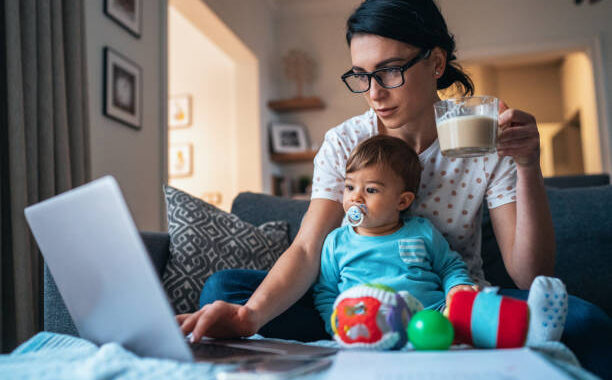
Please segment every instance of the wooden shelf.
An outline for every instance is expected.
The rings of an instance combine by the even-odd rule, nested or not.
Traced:
[[[268,107],[273,110],[280,113],[285,112],[320,109],[324,109],[325,105],[321,99],[317,97],[304,97],[300,98],[296,98],[280,100],[272,101],[268,101]]]
[[[308,151],[295,153],[272,153],[270,157],[273,162],[281,163],[302,162],[309,161],[313,161],[317,151],[308,150]]]

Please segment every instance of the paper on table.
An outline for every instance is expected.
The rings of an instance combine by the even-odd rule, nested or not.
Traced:
[[[337,354],[332,367],[327,374],[326,379],[331,380],[373,380],[410,380],[475,379],[492,380],[499,379],[503,380],[520,379],[571,379],[536,353],[526,347],[519,349],[481,350],[470,350],[435,352],[382,352],[360,351],[342,351]]]

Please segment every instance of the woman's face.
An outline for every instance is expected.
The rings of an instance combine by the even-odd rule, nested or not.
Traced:
[[[386,128],[393,129],[401,127],[422,117],[425,112],[433,112],[432,104],[437,100],[436,84],[443,71],[444,56],[440,48],[435,48],[429,58],[420,61],[403,73],[405,83],[400,87],[389,89],[383,88],[372,77],[370,90],[364,93],[365,98],[369,105],[373,109]],[[379,68],[402,66],[422,52],[420,48],[392,39],[370,34],[357,34],[352,39],[350,47],[353,68],[353,72],[371,72]]]

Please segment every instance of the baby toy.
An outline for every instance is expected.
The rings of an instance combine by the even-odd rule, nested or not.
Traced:
[[[459,291],[454,294],[447,309],[448,317],[454,328],[457,343],[465,343],[480,348],[512,348],[521,347],[525,344],[529,325],[529,307],[525,301],[499,295],[494,291],[484,291],[479,292],[469,291]]]
[[[400,349],[407,343],[407,327],[412,315],[423,308],[420,302],[407,292],[398,292],[387,286],[376,284],[369,284],[356,286],[341,293],[337,298],[334,304],[334,311],[331,317],[331,325],[334,332],[334,339],[342,346],[348,348],[354,348],[379,350]]]
[[[408,337],[413,346],[417,350],[447,350],[451,345],[453,341],[454,333],[453,327],[450,321],[441,313],[435,310],[422,310],[415,314],[411,319],[408,328]]]
[[[479,348],[512,348],[541,343],[547,341],[559,341],[564,328],[568,305],[568,296],[565,286],[559,278],[539,276],[534,279],[530,288],[527,302],[520,300],[499,295],[496,288],[486,288],[482,292],[459,291],[454,294],[445,312],[453,325],[457,342],[470,344]]]
[[[347,212],[347,219],[349,224],[354,227],[361,225],[367,213],[367,208],[363,203],[358,205],[354,205],[349,208]]]

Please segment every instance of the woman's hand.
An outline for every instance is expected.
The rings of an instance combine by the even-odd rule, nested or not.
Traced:
[[[179,324],[182,331],[185,335],[192,333],[191,342],[199,342],[203,336],[214,338],[232,338],[250,336],[256,333],[258,329],[254,312],[246,306],[228,303],[223,301],[215,301],[214,303],[203,306],[200,310],[194,313],[177,315],[176,319]]]
[[[515,109],[511,109],[502,101],[500,101],[499,126],[499,134],[497,144],[497,151],[500,156],[512,156],[517,164],[524,167],[539,164],[540,154],[540,140],[535,118],[531,114]]]

